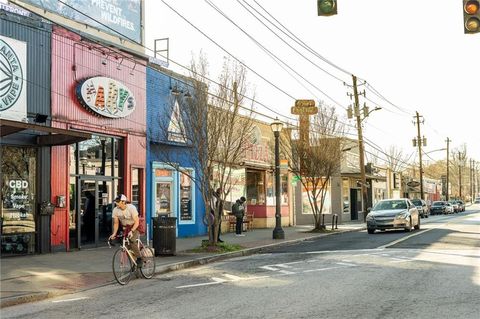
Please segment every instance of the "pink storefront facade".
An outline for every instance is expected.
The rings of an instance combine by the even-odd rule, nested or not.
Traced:
[[[146,77],[145,62],[141,58],[104,45],[87,40],[60,27],[55,27],[52,35],[51,96],[52,126],[91,134],[91,138],[74,144],[52,147],[51,173],[51,202],[56,203],[55,211],[51,219],[51,239],[52,249],[58,251],[103,245],[111,230],[111,216],[113,198],[119,193],[125,193],[144,217],[145,202],[144,193],[145,184],[146,142]],[[115,112],[103,113],[91,105],[107,109],[108,104],[114,97]],[[82,89],[88,81],[87,89],[95,92],[92,104]],[[122,97],[128,97],[128,111],[117,108]]]

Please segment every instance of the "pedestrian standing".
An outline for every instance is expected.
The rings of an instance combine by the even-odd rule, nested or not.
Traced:
[[[242,233],[243,220],[245,212],[245,208],[244,203],[246,202],[246,198],[242,196],[240,199],[236,200],[236,202],[232,207],[232,213],[235,215],[236,219],[236,236],[244,236]]]

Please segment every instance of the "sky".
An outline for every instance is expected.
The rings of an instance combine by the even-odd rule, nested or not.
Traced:
[[[342,119],[350,128],[352,138],[356,138],[355,122],[346,118],[346,110],[352,102],[347,93],[352,93],[352,73],[358,78],[359,92],[365,91],[366,98],[360,97],[361,106],[365,101],[370,108],[382,107],[371,113],[363,122],[363,134],[367,141],[367,151],[382,159],[387,156],[372,149],[371,144],[385,153],[393,145],[412,161],[417,158],[417,148],[413,147],[411,140],[417,136],[417,128],[413,122],[416,111],[422,116],[421,135],[427,139],[425,162],[439,160],[446,157],[446,142],[447,136],[451,141],[449,150],[454,151],[465,145],[468,157],[480,161],[479,118],[480,34],[464,34],[463,25],[462,0],[428,1],[338,0],[338,15],[320,18],[317,14],[316,0],[145,0],[145,45],[152,50],[154,39],[169,38],[170,69],[185,75],[193,55],[197,56],[201,50],[209,59],[209,77],[216,80],[225,57],[231,55],[246,65],[250,91],[246,95],[254,96],[261,104],[255,105],[258,111],[286,121],[292,117],[290,110],[296,99],[314,99],[335,107]],[[278,37],[250,13],[247,8],[280,37]],[[232,20],[236,26],[213,8],[216,7]],[[211,38],[216,44],[200,33],[194,26]],[[166,4],[182,15],[183,19]]]

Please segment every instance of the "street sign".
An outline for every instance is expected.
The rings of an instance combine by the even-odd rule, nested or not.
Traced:
[[[318,109],[315,105],[315,101],[313,100],[296,100],[295,102],[295,106],[291,108],[291,113],[297,115],[313,115],[318,113]]]
[[[407,186],[412,187],[414,188],[419,186],[420,184],[420,182],[416,181],[409,181],[407,184]]]

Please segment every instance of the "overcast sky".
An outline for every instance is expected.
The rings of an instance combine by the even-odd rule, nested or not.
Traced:
[[[248,78],[255,90],[258,101],[288,118],[295,99],[316,99],[336,107],[338,113],[346,117],[346,108],[352,103],[347,94],[352,92],[351,86],[353,73],[359,78],[359,84],[368,81],[359,90],[365,90],[367,99],[361,98],[372,109],[377,106],[383,109],[371,113],[364,123],[364,137],[383,151],[395,145],[409,155],[417,151],[411,144],[418,131],[412,121],[417,110],[426,122],[420,128],[428,143],[425,152],[433,152],[423,157],[425,161],[446,158],[446,152],[433,150],[445,148],[447,136],[451,139],[450,149],[454,150],[465,143],[468,156],[480,161],[479,125],[480,87],[480,34],[465,35],[463,29],[462,0],[427,1],[409,0],[397,1],[375,0],[338,0],[338,14],[330,17],[317,17],[316,0],[277,1],[272,0],[146,0],[146,46],[153,49],[153,39],[169,37],[170,41],[170,59],[187,67],[193,54],[198,55],[201,49],[208,57],[210,64],[210,77],[216,80],[224,56],[232,55],[249,67]],[[237,24],[244,32],[212,8],[208,3],[214,5]],[[286,29],[280,31],[266,20],[278,20]],[[184,69],[171,62],[169,68],[180,73],[187,73]],[[245,8],[256,14],[258,18],[278,34],[280,39],[250,13]],[[220,48],[195,29],[188,21],[225,49]],[[258,111],[277,116],[262,106],[257,106]],[[163,1],[183,15],[187,22],[164,4]],[[300,40],[314,51],[309,52],[299,44]],[[276,60],[266,53],[265,49],[276,56]],[[353,126],[354,122],[345,118],[345,122]],[[260,48],[254,41],[265,47]]]

